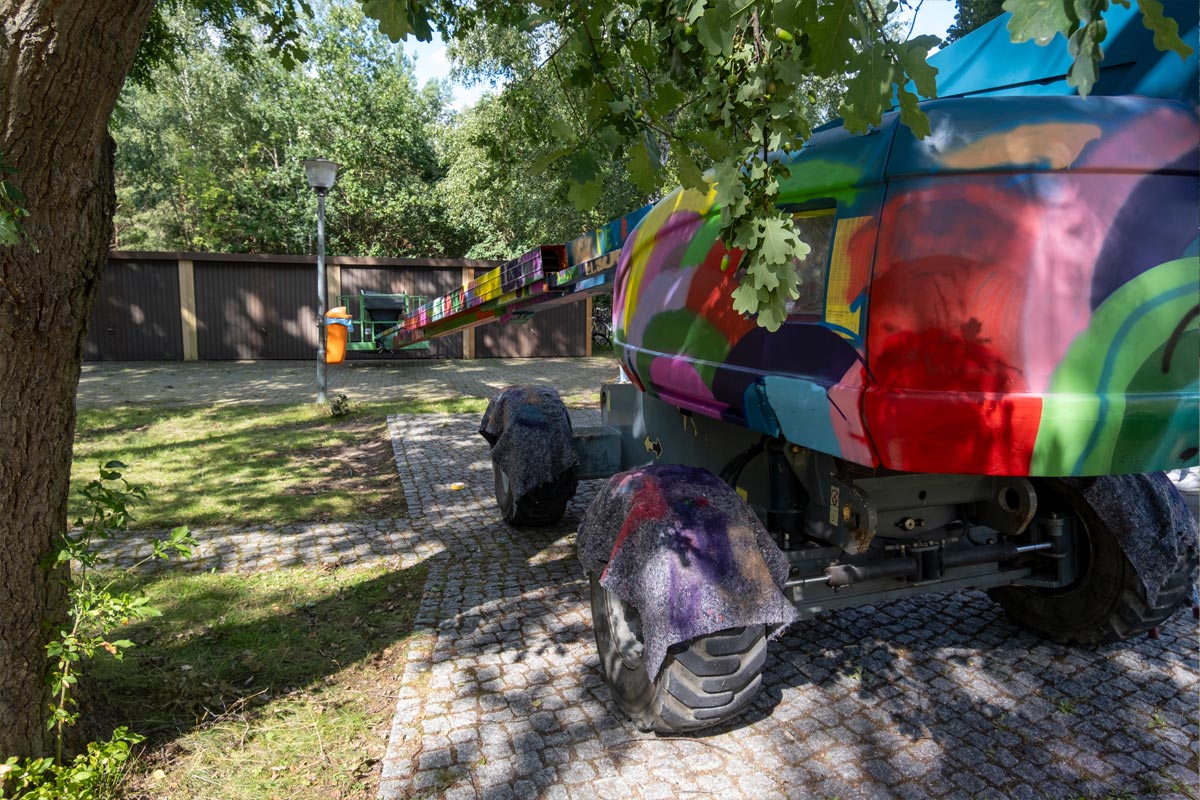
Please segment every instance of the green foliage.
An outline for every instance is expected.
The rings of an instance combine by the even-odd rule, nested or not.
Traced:
[[[954,42],[1003,13],[1003,0],[956,0],[957,6],[955,21],[947,31],[945,42],[947,44]]]
[[[1102,45],[1107,35],[1107,28],[1101,14],[1110,7],[1110,0],[1077,0],[1067,3],[1056,0],[1005,0],[1003,7],[1013,15],[1008,26],[1014,42],[1033,40],[1041,45],[1047,44],[1059,33],[1066,39],[1073,62],[1067,77],[1069,84],[1086,97],[1098,77],[1098,65],[1103,56]],[[1154,32],[1154,45],[1160,50],[1172,50],[1185,60],[1193,51],[1179,38],[1177,22],[1163,16],[1163,5],[1157,0],[1137,0],[1145,27]],[[1128,6],[1128,0],[1115,0],[1123,5]]]
[[[183,15],[195,20],[208,35],[208,44],[215,47],[230,65],[243,69],[251,67],[255,61],[254,53],[260,43],[266,45],[273,57],[288,71],[309,58],[303,38],[303,20],[313,17],[313,7],[305,0],[158,0],[128,77],[135,83],[146,86],[170,82],[170,73],[180,71],[180,65],[194,54],[195,42],[172,21]]]
[[[433,189],[446,171],[436,143],[446,113],[444,92],[436,85],[420,91],[399,48],[369,29],[356,5],[324,4],[298,42],[309,59],[303,72],[282,66],[264,32],[245,21],[241,26],[249,40],[238,64],[231,64],[201,14],[178,12],[166,20],[171,29],[186,40],[187,62],[157,68],[150,87],[134,85],[125,88],[112,127],[118,143],[117,180],[119,206],[116,219],[118,245],[124,248],[240,252],[312,252],[316,201],[305,181],[301,160],[321,154],[343,165],[327,204],[327,233],[330,252],[378,256],[458,256],[469,246],[460,229],[449,221],[445,204]]]
[[[79,721],[78,703],[74,695],[83,662],[104,651],[119,661],[134,642],[110,636],[113,630],[134,620],[143,620],[161,614],[141,591],[114,591],[115,579],[97,579],[95,568],[99,560],[95,544],[129,528],[131,507],[146,500],[145,489],[125,480],[121,471],[127,466],[118,461],[109,461],[99,468],[99,478],[91,480],[80,490],[87,512],[75,520],[74,530],[61,533],[44,565],[64,578],[68,600],[67,618],[46,647],[51,668],[47,679],[52,697],[45,726],[55,734],[56,757],[27,759],[8,758],[0,768],[0,798],[6,798],[6,786],[12,787],[14,800],[61,798],[84,800],[109,796],[123,772],[131,746],[143,740],[122,726],[105,742],[89,743],[85,751],[66,763],[63,759],[65,729]],[[149,560],[190,556],[195,543],[185,526],[172,530],[166,539],[152,541],[152,554],[127,569],[132,572]]]
[[[1153,42],[1154,46],[1161,51],[1170,50],[1177,53],[1182,59],[1187,59],[1192,53],[1192,49],[1183,42],[1179,35],[1178,23],[1173,19],[1165,17],[1163,5],[1159,0],[1137,0],[1137,4],[1143,15],[1143,25],[1154,33]]]
[[[640,186],[618,160],[601,161],[596,153],[564,146],[546,154],[544,148],[548,121],[560,136],[574,140],[586,132],[586,121],[569,110],[577,107],[578,93],[564,88],[542,71],[525,81],[510,84],[497,96],[485,96],[475,107],[461,114],[446,135],[444,149],[449,159],[448,173],[436,190],[447,206],[448,217],[474,244],[466,255],[479,258],[509,258],[545,242],[565,242],[647,203],[663,186],[656,181],[649,187]],[[592,203],[583,211],[567,199],[573,191]]]
[[[113,797],[129,761],[131,747],[143,741],[144,737],[130,732],[125,726],[116,729],[107,741],[88,743],[85,751],[66,764],[59,764],[52,758],[39,758],[20,760],[12,756],[0,765],[0,799],[8,798],[15,800],[97,800]]]
[[[329,404],[330,415],[335,418],[340,418],[348,416],[352,413],[352,408],[348,397],[344,394],[338,394]]]
[[[69,605],[66,624],[47,645],[47,654],[52,664],[49,680],[52,696],[47,728],[55,731],[60,762],[65,728],[79,720],[73,693],[80,662],[104,650],[120,661],[125,650],[134,644],[128,640],[109,641],[109,632],[131,620],[148,618],[160,614],[141,593],[111,592],[112,580],[97,582],[94,568],[100,558],[93,545],[129,528],[131,518],[130,507],[146,500],[145,488],[125,481],[121,471],[127,466],[116,460],[105,463],[99,470],[99,478],[89,482],[80,490],[87,512],[75,520],[75,529],[61,535],[48,561],[48,567],[66,575]],[[171,531],[167,539],[154,540],[151,555],[128,569],[133,570],[147,561],[158,559],[167,560],[174,556],[190,557],[194,542],[185,526]]]

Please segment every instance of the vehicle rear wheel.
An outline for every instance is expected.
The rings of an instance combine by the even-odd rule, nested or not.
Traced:
[[[1076,489],[1060,481],[1048,481],[1038,487],[1039,496],[1072,515],[1080,557],[1077,581],[1061,589],[1008,586],[989,590],[989,595],[1019,624],[1060,643],[1091,644],[1120,641],[1145,632],[1167,620],[1190,596],[1191,580],[1197,564],[1194,556],[1181,558],[1164,583],[1155,601],[1151,603],[1136,570],[1124,553],[1116,534],[1095,512]]]
[[[535,527],[551,525],[560,521],[564,515],[568,502],[575,495],[578,483],[577,469],[573,467],[563,472],[555,479],[535,487],[519,497],[514,496],[510,481],[499,465],[493,462],[496,498],[504,520],[513,527]]]
[[[698,730],[729,720],[745,710],[760,686],[767,645],[765,625],[733,628],[693,639],[671,648],[655,680],[651,681],[642,657],[644,648],[637,610],[600,585],[598,577],[594,573],[591,577],[591,599],[594,629],[603,671],[619,707],[640,730],[666,733]]]

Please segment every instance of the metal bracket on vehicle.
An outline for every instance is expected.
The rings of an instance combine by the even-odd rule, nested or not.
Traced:
[[[864,489],[839,477],[836,458],[819,452],[792,446],[786,449],[785,453],[793,470],[812,500],[810,513],[806,522],[806,530],[810,535],[835,545],[851,555],[867,551],[878,529],[878,514],[870,496]]]
[[[1059,512],[1052,512],[1043,516],[1038,516],[1031,529],[1033,541],[1043,548],[1038,554],[1048,560],[1049,569],[1035,571],[1033,575],[1014,581],[1018,585],[1045,588],[1060,588],[1076,581],[1077,571],[1076,539],[1073,519]]]
[[[1032,483],[1023,477],[997,478],[992,482],[991,501],[979,504],[977,518],[978,522],[1002,533],[1017,534],[1023,531],[1033,519],[1037,509],[1037,495]]]
[[[580,479],[608,478],[621,470],[621,432],[610,426],[575,427],[573,443],[579,459],[578,474]]]

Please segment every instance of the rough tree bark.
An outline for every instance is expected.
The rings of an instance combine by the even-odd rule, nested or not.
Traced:
[[[12,180],[26,195],[31,244],[0,248],[0,758],[46,753],[46,623],[63,613],[65,595],[60,581],[38,566],[55,532],[64,529],[75,416],[74,402],[88,322],[111,236],[114,199],[112,144],[106,127],[154,4],[154,0],[0,0],[0,161],[19,170]]]

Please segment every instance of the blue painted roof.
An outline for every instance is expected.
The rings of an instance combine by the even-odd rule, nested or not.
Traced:
[[[1005,13],[929,58],[929,63],[938,68],[937,85],[940,98],[974,95],[1060,95],[1076,93],[1065,81],[1071,62],[1066,42],[1059,35],[1045,47],[1031,42],[1013,44],[1007,25],[1012,15]],[[1099,77],[1092,93],[1098,95],[1138,95],[1200,103],[1198,63],[1198,23],[1200,8],[1195,0],[1164,0],[1165,13],[1177,21],[1181,37],[1194,51],[1186,61],[1173,52],[1160,52],[1154,47],[1152,32],[1143,26],[1135,4],[1129,9],[1114,4],[1104,15],[1108,30]]]

